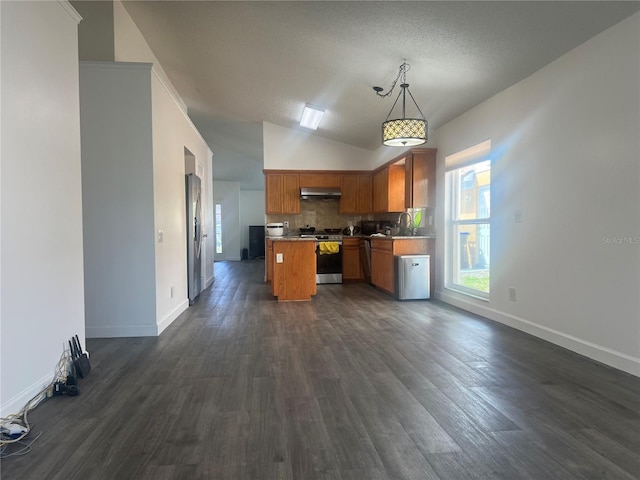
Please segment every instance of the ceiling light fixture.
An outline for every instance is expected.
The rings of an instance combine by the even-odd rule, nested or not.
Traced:
[[[304,108],[302,116],[300,122],[300,126],[313,130],[317,129],[322,118],[325,112],[324,110],[314,106],[307,104]]]
[[[406,81],[406,72],[410,69],[410,65],[405,62],[399,67],[399,73],[387,93],[383,93],[383,87],[372,87],[379,97],[387,97],[392,93],[398,81],[402,78],[401,89],[388,115],[386,120],[382,125],[382,134],[383,144],[389,146],[414,146],[426,143],[428,138],[428,124],[423,114],[409,89],[409,85]],[[421,118],[406,118],[406,94],[407,92],[420,114]],[[402,118],[388,120],[400,98],[402,96]]]

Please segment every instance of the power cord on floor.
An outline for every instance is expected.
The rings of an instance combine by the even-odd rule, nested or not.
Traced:
[[[30,399],[20,412],[0,418],[0,459],[27,454],[31,449],[31,445],[38,439],[42,432],[29,441],[23,441],[30,433],[32,429],[28,421],[28,413],[35,408],[44,400],[53,396],[54,385],[59,382],[66,380],[68,367],[70,360],[70,355],[65,349],[56,367],[52,382]],[[9,451],[12,445],[18,445],[22,447],[20,450],[15,450]]]

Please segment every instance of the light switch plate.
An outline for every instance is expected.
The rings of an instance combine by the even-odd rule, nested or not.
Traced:
[[[158,231],[157,229],[157,239],[158,243],[162,243],[163,241],[163,230],[159,229]]]

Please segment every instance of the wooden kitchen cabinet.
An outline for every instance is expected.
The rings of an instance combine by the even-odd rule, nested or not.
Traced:
[[[428,238],[414,238],[408,237],[399,239],[395,238],[374,238],[371,238],[371,283],[380,289],[392,295],[395,295],[395,273],[394,256],[399,255],[430,254],[430,282],[431,296],[433,297],[435,285],[435,262],[434,239]]]
[[[341,184],[342,176],[335,174],[318,173],[314,174],[306,173],[300,173],[299,178],[299,187],[334,188],[340,188]]]
[[[436,149],[415,149],[410,152],[405,159],[405,208],[426,208],[435,206]]]
[[[265,208],[267,214],[296,214],[300,212],[300,195],[299,174],[266,173],[265,176]]]
[[[378,213],[401,212],[405,210],[405,165],[389,165],[389,166],[376,172],[373,178],[373,209],[374,213]]]
[[[365,280],[364,272],[360,257],[360,245],[363,240],[360,238],[353,238],[343,237],[342,256],[343,274],[343,281],[356,281]]]
[[[371,238],[371,283],[380,289],[392,295],[394,294],[394,275],[393,242],[391,239],[383,239]]]
[[[267,237],[266,242],[266,250],[265,248],[266,253],[265,257],[266,261],[265,260],[266,270],[266,281],[270,283],[273,279],[273,263],[274,259],[273,254],[273,241]]]
[[[351,175],[342,175],[341,189],[342,195],[340,201],[339,214],[361,214],[372,213],[372,176],[369,174],[355,174]]]
[[[273,240],[272,255],[272,260],[281,255],[281,262],[273,261],[273,272],[271,285],[272,293],[280,301],[299,301],[310,300],[312,295],[317,294],[316,279],[316,241],[310,241],[283,240]]]
[[[359,174],[357,177],[357,189],[358,197],[357,201],[358,209],[357,213],[365,214],[373,212],[373,177],[369,174]]]

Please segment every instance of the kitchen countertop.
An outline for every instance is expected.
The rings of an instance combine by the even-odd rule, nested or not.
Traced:
[[[387,240],[401,240],[422,239],[434,239],[437,237],[434,235],[422,235],[410,236],[392,235],[388,235],[386,236],[374,236],[370,238],[373,238]]]
[[[376,236],[360,235],[348,236],[344,235],[341,239],[350,239],[348,238],[360,239],[373,238],[387,240],[399,240],[422,239],[435,239],[436,235],[427,235],[405,236],[396,235]],[[265,238],[275,241],[318,241],[316,240],[325,241],[336,241],[333,239],[320,239],[305,237],[301,237],[294,235],[289,236],[273,237],[269,236]]]
[[[273,237],[269,236],[266,238],[275,241],[316,241],[316,238],[301,237],[292,235],[293,236],[289,236]]]

